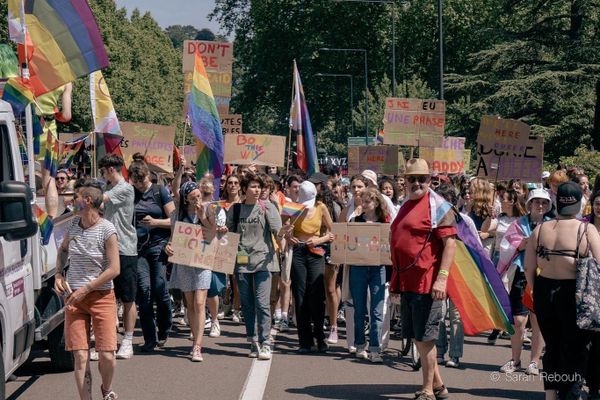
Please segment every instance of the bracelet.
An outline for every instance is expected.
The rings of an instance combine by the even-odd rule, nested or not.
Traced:
[[[449,271],[444,269],[440,269],[438,273],[438,276],[443,276],[448,277],[449,275]]]

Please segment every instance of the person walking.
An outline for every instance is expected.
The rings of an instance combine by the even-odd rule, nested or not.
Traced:
[[[402,205],[391,227],[390,240],[392,261],[394,269],[389,292],[401,294],[402,333],[404,338],[413,338],[421,358],[423,382],[421,390],[415,393],[416,400],[432,400],[449,397],[448,391],[442,380],[436,360],[437,355],[435,344],[439,334],[439,328],[443,315],[443,302],[447,297],[447,282],[456,249],[455,239],[457,232],[453,213],[449,212],[440,220],[432,210],[432,204],[445,203],[443,199],[430,190],[430,174],[427,162],[422,159],[410,159],[406,165],[407,199]]]
[[[65,350],[73,352],[75,363],[75,379],[80,399],[87,400],[92,399],[92,379],[89,356],[89,335],[92,323],[94,327],[96,350],[99,354],[99,369],[102,381],[101,388],[103,400],[116,400],[119,396],[111,389],[116,363],[114,352],[117,348],[115,323],[116,317],[116,302],[112,280],[118,276],[120,271],[117,232],[113,224],[100,216],[100,208],[103,202],[103,195],[101,187],[97,182],[88,181],[78,183],[75,194],[75,207],[77,216],[73,219],[58,250],[54,288],[61,295],[65,295]],[[63,277],[64,267],[69,266],[67,274]]]

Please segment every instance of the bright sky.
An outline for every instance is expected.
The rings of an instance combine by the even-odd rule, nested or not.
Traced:
[[[198,29],[207,28],[211,29],[215,34],[220,33],[218,23],[207,19],[207,15],[214,9],[215,0],[115,0],[118,7],[125,7],[128,11],[128,16],[134,8],[138,8],[142,13],[149,11],[162,28],[172,25],[192,25]]]

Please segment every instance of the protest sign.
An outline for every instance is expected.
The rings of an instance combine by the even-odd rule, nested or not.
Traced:
[[[228,135],[224,136],[225,141],[224,150],[224,163],[229,164],[247,165],[252,164],[284,167],[285,153],[285,137],[281,136],[253,134],[242,134],[238,135]]]
[[[531,135],[531,130],[530,126],[518,120],[502,119],[492,116],[483,116],[477,140],[477,159],[476,176],[489,178],[493,180],[501,180],[520,179],[526,182],[540,182],[543,163],[543,137]]]
[[[222,236],[206,237],[202,227],[203,226],[181,222],[176,222],[173,231],[172,242],[173,255],[169,257],[168,261],[174,263],[191,267],[207,269],[225,273],[232,274],[235,266],[236,257],[240,235],[235,233],[228,233]]]
[[[442,172],[450,174],[457,174],[465,171],[464,156],[464,149],[465,137],[443,137],[442,147],[435,147],[435,148],[419,146],[419,157],[426,160],[428,163],[432,172]]]
[[[193,145],[184,145],[183,148],[183,153],[186,163],[185,162],[185,167],[190,168],[194,168],[196,167],[197,155],[197,146]]]
[[[364,136],[360,136],[358,137],[348,137],[348,147],[355,146],[375,145],[377,141],[375,137],[368,137],[368,143],[366,138]]]
[[[384,116],[384,143],[411,146],[441,147],[445,124],[445,100],[429,100],[397,98],[387,98]]]
[[[173,172],[172,163],[172,159],[175,135],[175,127],[131,122],[121,122],[120,124],[124,139],[121,143],[121,150],[127,167],[131,163],[133,154],[138,152],[145,156],[146,162],[160,172]]]
[[[221,115],[221,123],[222,131],[223,135],[234,134],[242,134],[242,116],[239,114],[233,114],[231,115]]]
[[[331,262],[335,264],[341,264],[365,266],[384,265],[391,265],[391,258],[389,238],[390,228],[390,224],[374,223],[334,223],[332,231],[334,239],[331,245]]]
[[[380,145],[378,146],[353,146],[348,148],[348,173],[351,175],[357,174],[366,169],[370,169],[377,173],[385,175],[394,175],[398,174],[399,158],[398,146],[392,145]]]
[[[463,151],[464,157],[464,170],[465,172],[470,170],[471,168],[471,151],[470,149],[466,149]]]

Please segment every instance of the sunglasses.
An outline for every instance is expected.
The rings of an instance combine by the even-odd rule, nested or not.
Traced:
[[[67,178],[65,177],[56,177],[56,181],[57,180],[63,181],[61,180],[67,180]]]
[[[426,183],[429,177],[426,175],[422,175],[418,176],[407,176],[406,179],[411,184],[416,182],[417,181],[421,184]]]

